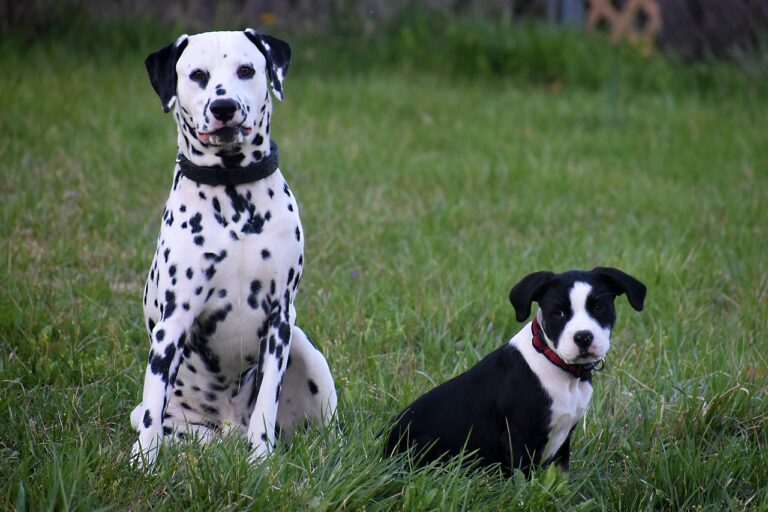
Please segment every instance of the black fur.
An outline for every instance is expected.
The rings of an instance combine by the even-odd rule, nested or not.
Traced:
[[[528,475],[532,465],[555,463],[564,470],[568,470],[571,432],[548,460],[541,460],[551,434],[553,400],[568,403],[574,399],[573,391],[558,391],[556,396],[550,396],[539,376],[533,371],[526,358],[545,356],[533,350],[524,355],[523,345],[507,343],[465,372],[431,390],[410,404],[395,420],[386,445],[387,455],[413,448],[417,463],[424,464],[454,456],[466,451],[482,465],[498,464],[507,476],[516,468]],[[613,302],[616,296],[626,293],[633,308],[641,311],[646,292],[645,286],[634,278],[616,269],[598,267],[590,271],[571,271],[562,273],[538,272],[528,275],[512,288],[509,298],[515,309],[518,321],[525,321],[530,314],[532,301],[539,304],[544,332],[555,345],[568,321],[573,317],[570,292],[576,282],[588,283],[591,288],[583,306],[590,317],[602,327],[611,329],[616,318]],[[578,331],[574,337],[575,342],[583,341],[585,351],[593,333],[589,331]],[[568,377],[583,381],[577,384],[591,386],[591,373],[584,377]],[[518,338],[517,343],[531,343],[532,334]],[[561,379],[545,374],[554,381],[544,381],[549,386]],[[573,422],[571,430],[579,418],[570,418]]]
[[[257,47],[264,56],[267,63],[267,70],[273,90],[278,97],[282,99],[283,93],[282,81],[277,71],[282,69],[282,77],[286,76],[290,65],[291,53],[290,45],[286,42],[274,37],[265,34],[261,34],[252,29],[246,29],[245,34]]]
[[[171,109],[171,103],[176,94],[177,79],[176,64],[183,51],[186,47],[188,43],[188,37],[182,36],[175,42],[149,55],[145,60],[145,64],[151,84],[160,98],[164,112],[168,113]]]

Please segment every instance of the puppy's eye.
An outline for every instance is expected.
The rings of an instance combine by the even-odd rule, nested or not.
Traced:
[[[249,79],[253,77],[255,73],[255,71],[253,67],[249,65],[243,65],[238,68],[237,73],[238,78],[243,79]]]
[[[594,303],[592,306],[592,310],[596,312],[601,311],[605,308],[604,307],[602,304],[598,303]]]
[[[562,319],[566,316],[564,311],[559,309],[556,309],[552,311],[551,316],[556,319]]]
[[[198,82],[202,82],[208,79],[208,73],[200,69],[195,69],[190,73],[189,78],[194,81]]]

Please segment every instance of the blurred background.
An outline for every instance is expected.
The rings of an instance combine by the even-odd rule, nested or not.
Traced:
[[[323,67],[342,58],[354,58],[355,66],[392,61],[503,75],[516,74],[535,79],[593,81],[599,78],[580,68],[581,77],[574,76],[579,65],[594,65],[594,46],[580,52],[566,46],[585,44],[573,38],[573,32],[600,33],[606,37],[594,45],[601,46],[607,39],[614,43],[628,43],[641,49],[645,57],[658,50],[668,57],[691,63],[723,58],[751,68],[766,68],[765,31],[768,26],[768,0],[423,0],[221,0],[30,0],[24,1],[2,0],[0,11],[0,34],[32,42],[49,39],[125,44],[134,48],[136,39],[156,31],[176,30],[190,32],[250,26],[291,37],[306,52],[304,64],[320,63]],[[571,34],[542,36],[542,31],[566,29]],[[104,40],[105,33],[122,25],[134,28],[113,33]],[[579,62],[580,56],[590,62]]]

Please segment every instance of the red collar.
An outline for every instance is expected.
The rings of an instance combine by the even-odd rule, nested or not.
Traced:
[[[590,379],[592,370],[599,371],[603,369],[604,363],[602,359],[597,361],[585,364],[571,364],[567,363],[554,352],[547,344],[544,339],[544,334],[535,316],[532,323],[532,342],[533,346],[538,352],[542,354],[552,363],[573,376],[582,380]]]

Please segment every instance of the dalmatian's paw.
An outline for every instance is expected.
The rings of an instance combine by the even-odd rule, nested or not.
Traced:
[[[142,435],[134,444],[132,448],[130,462],[132,466],[139,469],[148,470],[152,468],[156,459],[159,449],[161,443],[161,439],[159,435],[146,436]]]

